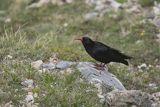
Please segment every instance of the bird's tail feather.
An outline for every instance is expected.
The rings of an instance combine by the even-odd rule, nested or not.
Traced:
[[[133,57],[126,55],[122,54],[123,58],[126,59],[132,59]]]
[[[124,60],[121,60],[120,62],[128,66],[129,65],[128,61]]]

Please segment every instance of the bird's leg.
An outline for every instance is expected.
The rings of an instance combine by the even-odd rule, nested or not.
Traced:
[[[101,67],[101,64],[96,63],[95,66],[96,67]]]
[[[94,68],[98,69],[99,70],[104,70],[105,64],[101,63],[100,64],[96,63]],[[101,72],[100,73],[101,75]]]
[[[95,66],[98,67],[104,67],[105,65],[106,64],[100,63],[101,64],[96,63]]]
[[[105,67],[105,63],[100,63],[98,67],[104,68]]]
[[[101,63],[101,68],[103,71],[105,67],[105,63]],[[101,70],[100,73],[101,75]]]
[[[104,62],[102,65],[103,69],[104,68],[106,64]]]

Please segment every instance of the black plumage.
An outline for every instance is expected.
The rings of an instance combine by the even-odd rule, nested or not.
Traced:
[[[124,63],[122,64],[129,65],[127,59],[131,59],[131,57],[124,54],[120,52],[120,51],[110,47],[100,42],[91,40],[89,37],[82,37],[82,39],[77,39],[80,40],[81,40],[85,49],[90,56],[96,60],[105,64],[107,64],[111,62]]]

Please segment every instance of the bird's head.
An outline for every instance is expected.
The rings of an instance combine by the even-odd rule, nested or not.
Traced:
[[[88,37],[83,37],[79,39],[74,39],[76,40],[80,40],[83,44],[85,46],[93,46],[94,45],[94,41],[92,40]]]

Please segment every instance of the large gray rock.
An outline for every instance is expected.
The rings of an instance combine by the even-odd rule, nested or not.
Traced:
[[[64,61],[62,60],[58,61],[55,63],[52,61],[45,63],[44,63],[40,60],[36,61],[31,63],[32,67],[38,70],[51,70],[58,69],[63,70],[69,68],[73,65],[76,65],[77,63],[77,68],[81,73],[85,79],[89,81],[91,83],[95,85],[98,89],[98,93],[99,95],[97,96],[101,96],[104,93],[109,92],[115,89],[120,90],[125,90],[125,88],[122,84],[116,77],[116,76],[109,72],[108,71],[107,69],[96,69],[94,65],[94,63],[88,62],[79,62],[79,63],[68,61]]]
[[[89,62],[80,62],[77,66],[77,68],[81,73],[84,77],[86,79],[90,82],[92,83],[94,82],[95,84],[95,82],[103,84],[106,88],[121,90],[125,90],[125,88],[122,84],[116,77],[116,76],[109,72],[105,69],[101,70],[99,70],[95,68],[93,63]]]
[[[84,78],[88,80],[90,82],[96,84],[96,85],[99,89],[100,87],[102,88],[106,88],[107,90],[107,92],[112,90],[115,89],[121,90],[125,90],[125,88],[122,84],[116,77],[116,76],[111,73],[107,72],[109,71],[105,69],[100,70],[99,68],[99,70],[95,68],[94,63],[88,62],[79,62],[78,65],[76,62],[66,61],[61,60],[56,62],[57,63],[53,63],[53,61],[47,62],[49,63],[44,63],[40,60],[36,61],[31,63],[32,67],[38,70],[44,70],[42,69],[51,70],[58,69],[63,70],[69,68],[73,65],[77,64],[77,69],[80,71]]]

